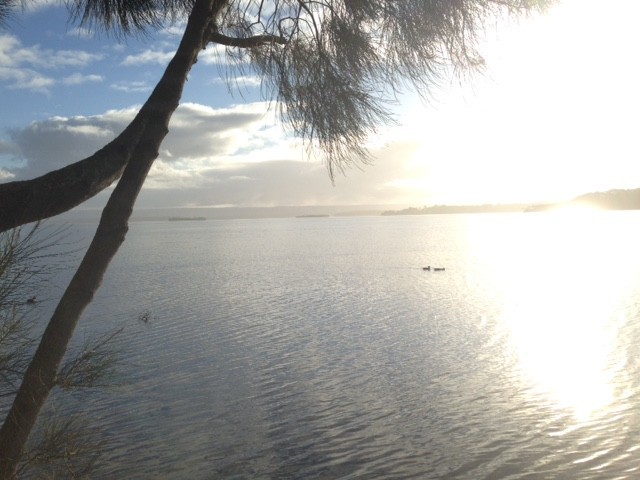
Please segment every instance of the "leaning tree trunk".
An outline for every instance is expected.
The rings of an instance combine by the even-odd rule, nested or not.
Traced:
[[[69,210],[95,195],[109,186],[120,177],[144,131],[146,122],[144,117],[140,112],[123,132],[110,143],[89,157],[31,180],[9,182],[0,185],[0,232],[26,224],[51,217]]]
[[[150,168],[157,157],[159,148],[168,131],[169,120],[178,105],[189,70],[196,60],[200,50],[206,45],[207,32],[225,0],[197,0],[192,10],[180,45],[163,76],[140,113],[147,118],[146,126],[121,177],[104,210],[96,233],[78,269],[58,305],[46,329],[9,412],[0,431],[0,479],[8,479],[14,475],[27,440],[42,407],[56,381],[56,374],[76,325],[82,313],[93,297],[111,260],[124,240],[133,206]]]

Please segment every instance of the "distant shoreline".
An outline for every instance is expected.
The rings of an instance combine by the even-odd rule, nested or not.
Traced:
[[[413,207],[409,204],[387,205],[319,205],[260,207],[179,207],[147,209],[142,207],[134,210],[131,222],[155,221],[197,221],[208,220],[285,218],[350,217],[374,217],[396,215],[453,214],[506,213],[541,212],[562,206],[587,205],[606,210],[640,210],[640,188],[633,190],[612,190],[605,192],[585,194],[567,202],[530,204],[518,203],[504,204],[462,205],[436,205],[420,207]],[[87,223],[98,223],[101,209],[75,209],[58,217],[56,221]]]
[[[483,205],[436,205],[428,207],[411,207],[406,209],[394,211],[394,210],[385,211],[380,214],[383,216],[403,215],[450,214],[490,213],[516,213],[523,212],[528,205],[521,204],[485,204]]]
[[[596,192],[584,194],[565,202],[533,204],[494,204],[472,205],[445,205],[425,206],[420,208],[412,207],[395,211],[391,210],[382,212],[382,216],[403,215],[451,214],[479,213],[542,212],[564,207],[579,206],[585,206],[605,210],[640,210],[640,188],[629,190],[616,189],[603,192]]]
[[[170,217],[169,216],[168,221],[202,221],[206,220],[206,217]]]

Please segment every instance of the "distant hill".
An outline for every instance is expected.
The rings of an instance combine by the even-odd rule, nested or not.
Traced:
[[[631,210],[640,209],[640,188],[628,190],[617,189],[601,192],[586,193],[566,202],[528,205],[524,204],[494,204],[472,205],[444,205],[426,206],[419,208],[413,207],[395,211],[385,211],[381,215],[414,215],[437,214],[476,213],[534,212],[550,210],[558,207],[572,205],[587,205],[607,210]]]
[[[598,192],[586,193],[566,202],[546,204],[531,205],[525,210],[531,212],[548,210],[559,207],[574,205],[586,205],[606,210],[633,210],[640,209],[640,188],[636,189],[616,189],[603,192]]]
[[[637,189],[627,190],[618,189],[605,192],[598,192],[585,194],[580,196],[573,200],[573,202],[586,203],[605,209],[618,210],[631,210],[640,209],[640,188]]]

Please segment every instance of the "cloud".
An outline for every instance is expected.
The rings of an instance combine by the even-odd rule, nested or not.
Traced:
[[[11,143],[1,140],[0,141],[0,155],[12,155],[18,153],[18,151],[15,145]]]
[[[411,146],[400,143],[389,146],[386,152],[381,154],[375,164],[359,169],[350,169],[332,185],[324,164],[316,161],[274,160],[262,162],[228,164],[223,162],[210,164],[208,168],[193,172],[188,176],[181,172],[182,176],[176,181],[177,174],[171,171],[171,166],[161,161],[154,166],[155,174],[174,179],[158,188],[144,188],[138,203],[139,208],[182,206],[186,207],[231,205],[236,206],[332,205],[410,204],[414,202],[413,193],[389,184],[388,179],[407,174],[401,154]]]
[[[72,29],[67,32],[67,36],[75,37],[80,38],[93,38],[95,33],[91,30],[87,28],[81,27],[77,27]]]
[[[121,63],[122,66],[136,66],[152,64],[156,64],[164,66],[171,60],[175,53],[177,46],[169,42],[161,42],[170,50],[157,50],[147,49],[139,53],[127,55]],[[218,44],[206,46],[208,47],[201,51],[198,59],[201,64],[208,65],[228,65],[230,62],[227,52],[226,47]],[[174,30],[164,31],[168,36],[170,31],[173,36]]]
[[[21,179],[31,178],[59,168],[90,155],[103,146],[120,133],[133,118],[137,111],[136,107],[120,110],[112,110],[98,116],[54,117],[41,121],[33,122],[25,128],[10,130],[9,136],[14,153],[14,158],[25,165],[21,169],[11,172]]]
[[[147,82],[143,81],[120,81],[110,85],[111,89],[127,93],[131,93],[150,92],[152,88]]]
[[[44,49],[37,44],[29,47],[22,46],[21,42],[16,38],[10,35],[0,35],[0,65],[14,67],[26,65],[48,69],[52,69],[76,66],[77,67],[85,66],[95,61],[102,59],[104,55],[97,53],[92,53],[80,50],[62,50]]]
[[[11,35],[4,34],[0,34],[0,66],[10,67],[11,66],[15,66],[16,63],[13,57],[13,53],[15,49],[20,48],[20,44],[19,40],[15,37]]]
[[[260,77],[256,76],[242,75],[237,75],[231,77],[229,82],[222,77],[215,78],[210,82],[214,85],[229,85],[237,87],[241,89],[244,88],[255,88],[260,87],[262,83]]]
[[[137,66],[147,64],[155,64],[166,65],[174,55],[174,52],[167,52],[150,50],[146,50],[138,54],[126,56],[120,65],[127,66]]]
[[[267,147],[277,145],[278,139],[262,138],[273,119],[265,113],[267,107],[261,103],[243,105],[222,109],[217,109],[197,104],[187,103],[180,106],[174,115],[170,125],[170,133],[163,144],[161,158],[164,162],[172,164],[174,169],[192,169],[205,164],[214,157],[230,161],[248,145],[256,145]],[[124,109],[108,111],[100,115],[68,117],[58,116],[32,123],[26,127],[9,131],[9,141],[0,145],[5,152],[9,153],[26,165],[24,169],[15,173],[24,178],[42,174],[86,157],[102,147],[122,131],[138,112],[138,106]]]
[[[229,108],[217,109],[194,103],[184,103],[175,113],[170,124],[170,133],[167,138],[166,148],[174,159],[189,160],[224,155],[232,155],[240,151],[257,142],[261,146],[265,146],[267,142],[261,139],[261,129],[266,127],[271,120],[267,120],[267,108],[265,104],[261,103],[234,106]]]
[[[86,83],[95,82],[101,82],[105,79],[102,76],[93,74],[85,75],[79,73],[75,73],[67,77],[62,80],[62,83],[66,85],[78,85]]]
[[[415,155],[418,145],[414,140],[390,140],[383,146],[373,150],[374,164],[360,168],[346,168],[344,176],[338,176],[332,185],[325,166],[318,158],[307,159],[300,145],[284,136],[279,126],[270,127],[259,123],[257,129],[239,130],[233,138],[242,139],[231,149],[229,144],[218,145],[222,152],[210,157],[192,157],[186,161],[181,155],[169,156],[164,152],[154,166],[140,200],[140,207],[203,206],[235,205],[240,206],[379,204],[385,203],[410,204],[415,200],[415,189],[408,188],[395,180],[410,179],[416,174],[416,166],[406,161]],[[173,129],[171,135],[181,137],[188,132]],[[194,118],[198,116],[185,111],[185,118]],[[167,137],[166,148],[172,148],[172,140]],[[195,128],[205,128],[208,123]],[[234,133],[232,128],[226,133]]]
[[[38,45],[24,46],[16,37],[6,34],[0,34],[0,82],[7,83],[10,89],[22,89],[45,92],[51,87],[59,83],[70,85],[77,85],[79,81],[98,81],[96,75],[88,75],[72,74],[60,82],[49,75],[45,74],[40,70],[53,70],[74,67],[80,68],[88,65],[103,58],[101,54],[87,52],[80,50],[62,50],[44,49]]]
[[[347,177],[339,177],[333,186],[322,161],[307,160],[300,142],[285,135],[265,103],[253,103],[217,109],[194,103],[185,103],[178,108],[170,124],[170,132],[162,145],[160,154],[146,182],[142,200],[148,206],[227,205],[292,205],[402,202],[407,203],[406,195],[389,180],[411,176],[403,160],[416,148],[411,142],[392,142],[373,153],[378,159],[376,166],[349,170]],[[121,110],[112,110],[96,116],[55,117],[33,123],[24,128],[9,132],[11,142],[6,142],[0,147],[15,157],[14,164],[26,165],[21,169],[7,167],[5,171],[22,179],[39,175],[90,155],[114,138],[133,118],[139,108],[133,107]]]
[[[206,49],[199,53],[199,60],[206,65],[222,65],[226,64],[230,61],[227,56],[227,50],[225,46],[218,44],[209,44]]]
[[[49,87],[51,87],[56,84],[56,80],[50,77],[42,75],[36,71],[30,69],[5,67],[0,66],[0,82],[4,82],[8,83],[8,88],[12,89],[33,90],[31,91],[47,92]]]

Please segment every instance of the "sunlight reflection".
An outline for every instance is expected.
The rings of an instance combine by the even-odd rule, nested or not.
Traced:
[[[597,229],[597,213],[582,208],[527,215],[527,223],[505,225],[493,233],[494,237],[485,236],[486,247],[491,250],[493,280],[502,294],[502,326],[509,340],[510,353],[517,361],[519,374],[531,395],[544,398],[559,409],[570,409],[578,421],[586,420],[604,410],[616,400],[616,374],[627,359],[615,357],[625,354],[617,351],[619,329],[624,320],[620,311],[620,300],[628,279],[617,266],[625,266],[625,259],[616,257],[617,252],[601,252],[602,236],[610,233],[605,229]]]

